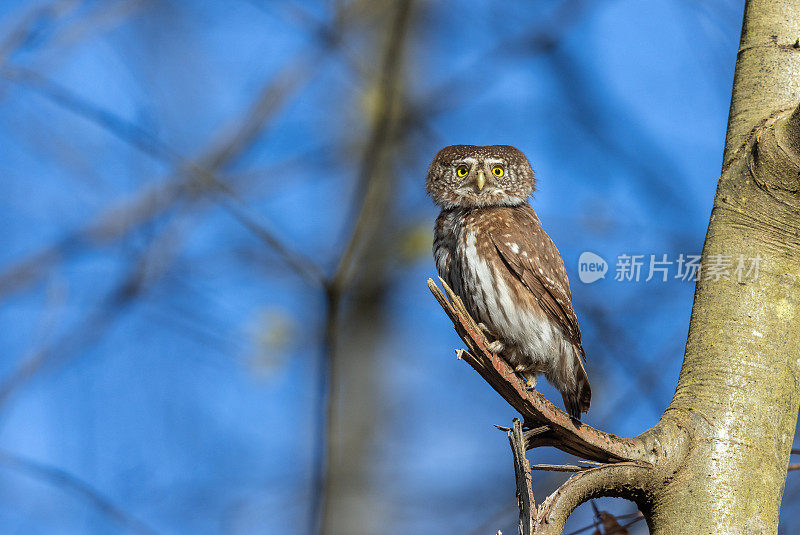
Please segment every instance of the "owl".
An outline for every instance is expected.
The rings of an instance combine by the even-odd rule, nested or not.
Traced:
[[[430,166],[426,181],[427,191],[441,210],[435,225],[433,251],[438,273],[462,300],[470,313],[491,340],[488,349],[501,355],[526,381],[529,388],[534,388],[537,374],[543,374],[561,393],[567,413],[576,420],[589,409],[591,396],[589,381],[583,365],[585,359],[578,322],[572,305],[569,283],[562,258],[527,200],[535,190],[534,173],[525,155],[515,147],[503,145],[487,146],[453,145],[439,151]]]

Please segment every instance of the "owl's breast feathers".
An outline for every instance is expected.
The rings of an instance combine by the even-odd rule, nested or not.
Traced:
[[[434,255],[440,275],[462,299],[474,319],[485,324],[504,345],[502,356],[530,382],[541,372],[561,391],[567,412],[576,419],[590,408],[591,390],[581,359],[585,360],[578,323],[572,305],[569,285],[562,258],[528,203],[512,206],[444,209],[435,223]]]
[[[512,302],[501,302],[501,307],[526,308],[534,307],[562,332],[565,338],[580,351],[581,356],[585,359],[578,322],[572,305],[569,283],[562,259],[555,245],[541,226],[537,216],[528,203],[513,207],[500,206],[467,210],[443,211],[438,218],[435,231],[434,252],[439,272],[455,291],[469,302],[468,306],[480,321],[496,324],[482,305],[487,296],[480,295],[483,285],[471,280],[470,273],[480,275],[482,270],[473,265],[485,263],[491,270],[496,283],[504,284],[513,295]],[[512,311],[502,310],[507,317]],[[464,255],[476,255],[465,259]]]

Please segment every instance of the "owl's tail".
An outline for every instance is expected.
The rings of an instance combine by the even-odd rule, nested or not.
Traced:
[[[582,354],[582,350],[575,348],[575,364],[576,386],[575,390],[561,392],[565,407],[570,417],[580,420],[582,413],[587,413],[590,407],[591,395],[591,390],[588,378],[581,358]]]

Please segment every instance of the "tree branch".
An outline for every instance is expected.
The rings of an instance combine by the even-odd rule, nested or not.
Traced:
[[[653,475],[653,467],[633,462],[611,464],[589,469],[577,474],[568,480],[539,506],[533,533],[545,535],[562,533],[565,522],[575,508],[586,501],[598,497],[621,497],[635,501],[640,509],[648,509],[649,495],[645,489]]]
[[[592,498],[603,496],[623,497],[634,501],[642,508],[647,508],[651,498],[648,490],[656,472],[655,463],[661,450],[654,435],[645,434],[633,439],[623,438],[598,430],[571,418],[536,391],[526,389],[522,381],[502,357],[489,351],[484,333],[470,316],[460,298],[440,279],[447,297],[430,278],[427,285],[453,323],[456,331],[470,350],[457,350],[457,356],[469,364],[510,404],[524,417],[528,430],[523,432],[519,418],[514,420],[512,429],[498,427],[507,432],[513,453],[519,511],[519,535],[540,534],[561,534],[566,520],[575,507]],[[524,451],[541,446],[553,446],[563,451],[601,462],[600,466],[586,467],[571,465],[530,465]],[[536,509],[531,485],[531,470],[577,472]]]
[[[513,421],[513,427],[507,432],[513,455],[516,480],[518,505],[520,514],[518,528],[519,535],[531,535],[533,528],[535,501],[532,488],[532,481],[529,462],[526,457],[526,447],[520,420],[516,418]]]
[[[9,452],[0,450],[0,465],[26,473],[31,476],[51,483],[59,488],[73,492],[85,499],[101,512],[111,518],[127,531],[144,535],[154,535],[158,532],[115,504],[107,497],[86,482],[62,469],[18,456]]]
[[[262,241],[280,257],[286,265],[300,276],[310,285],[324,288],[327,283],[325,274],[317,264],[307,257],[292,250],[272,233],[265,225],[259,222],[242,207],[221,197],[218,202],[229,214]]]
[[[523,416],[526,425],[532,428],[546,425],[546,429],[534,429],[525,434],[527,449],[543,446],[553,446],[565,452],[600,462],[638,461],[652,463],[654,458],[653,453],[642,440],[625,438],[601,431],[572,419],[536,390],[527,390],[523,382],[501,356],[488,351],[486,338],[476,323],[469,315],[460,298],[454,294],[447,284],[442,281],[449,300],[430,278],[427,285],[453,323],[458,334],[468,346],[468,350],[457,350],[457,356],[471,366],[513,407]]]

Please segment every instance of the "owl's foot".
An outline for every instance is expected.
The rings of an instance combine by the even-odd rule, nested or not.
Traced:
[[[501,341],[497,340],[495,340],[487,345],[487,349],[491,352],[497,354],[501,353],[505,347],[505,346]]]
[[[505,348],[505,344],[497,338],[497,336],[483,323],[479,321],[478,326],[483,332],[485,337],[493,338],[494,341],[487,343],[487,349],[491,352],[497,354],[501,353]]]
[[[536,378],[535,374],[531,374],[523,373],[522,376],[525,382],[525,386],[526,390],[534,390],[536,385]]]

